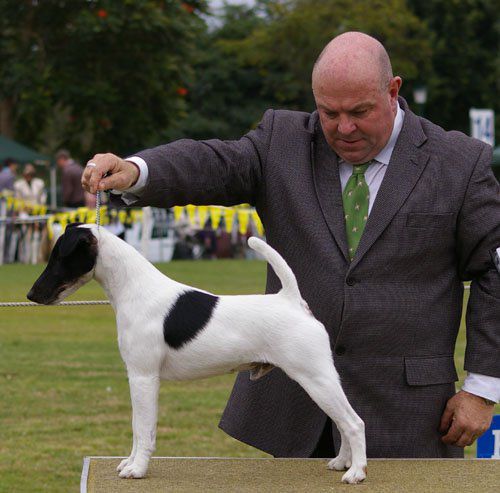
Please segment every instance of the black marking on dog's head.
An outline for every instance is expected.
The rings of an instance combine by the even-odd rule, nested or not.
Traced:
[[[57,301],[60,294],[74,286],[86,274],[94,268],[97,256],[97,240],[89,228],[81,228],[71,225],[66,228],[65,233],[58,239],[53,249],[46,267],[31,289],[27,296],[32,301],[43,304],[51,304]]]
[[[218,302],[218,297],[199,291],[193,290],[182,293],[178,298],[173,306],[165,317],[163,327],[165,342],[174,349],[178,349],[191,340],[195,338],[198,333],[202,331],[209,321]]]

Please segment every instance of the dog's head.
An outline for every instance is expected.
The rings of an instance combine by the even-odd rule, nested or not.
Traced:
[[[58,303],[89,281],[91,280],[97,257],[97,239],[94,235],[91,228],[76,224],[72,224],[67,227],[65,232],[57,241],[50,256],[47,266],[40,276],[36,281],[27,296],[29,300],[46,305]]]

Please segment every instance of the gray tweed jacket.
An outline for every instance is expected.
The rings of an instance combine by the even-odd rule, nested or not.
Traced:
[[[149,182],[138,204],[162,207],[192,203],[229,205],[245,202],[255,205],[265,226],[267,241],[282,254],[297,276],[302,295],[329,332],[335,363],[349,400],[366,424],[368,457],[461,457],[462,449],[441,443],[438,427],[447,400],[454,394],[457,377],[454,362],[454,346],[461,319],[464,280],[472,280],[467,316],[466,370],[500,378],[500,277],[492,262],[492,251],[500,245],[500,187],[491,170],[492,148],[458,132],[449,132],[413,114],[401,98],[400,103],[405,112],[403,127],[353,261],[349,263],[337,158],[324,139],[316,113],[267,110],[258,127],[237,141],[212,140],[197,142],[186,139],[138,153],[149,164]],[[313,451],[327,418],[306,393],[278,368],[253,382],[246,371],[239,374],[220,423],[221,428],[237,439],[279,457],[307,457]],[[272,270],[268,269],[267,292],[277,292],[281,285]],[[334,428],[334,443],[338,449],[341,440]]]

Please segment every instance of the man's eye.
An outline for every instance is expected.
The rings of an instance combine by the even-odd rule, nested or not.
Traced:
[[[336,113],[332,113],[326,112],[326,116],[331,119],[333,119],[337,117],[337,114]]]
[[[353,112],[354,115],[357,116],[362,116],[367,113],[367,109],[362,109],[364,110],[358,110]]]

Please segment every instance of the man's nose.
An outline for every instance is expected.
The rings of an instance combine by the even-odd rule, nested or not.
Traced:
[[[352,133],[356,130],[356,126],[349,117],[341,116],[339,120],[338,127],[338,132],[343,135],[348,135]]]

